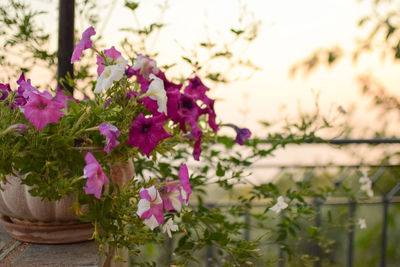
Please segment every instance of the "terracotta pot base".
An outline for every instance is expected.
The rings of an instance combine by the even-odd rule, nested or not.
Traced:
[[[11,237],[17,240],[24,242],[40,244],[62,244],[86,241],[92,236],[94,229],[92,224],[88,223],[77,223],[57,224],[29,223],[26,221],[20,222],[20,220],[11,220],[10,217],[4,215],[0,217],[0,223]]]

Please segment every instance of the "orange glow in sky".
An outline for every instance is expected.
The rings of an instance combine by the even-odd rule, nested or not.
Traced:
[[[382,81],[393,89],[398,82],[399,67],[388,61],[381,61],[377,55],[363,58],[356,67],[348,56],[332,68],[322,67],[305,79],[300,74],[291,79],[288,74],[291,66],[318,48],[339,44],[350,51],[354,48],[354,39],[359,32],[356,21],[369,11],[367,3],[354,0],[306,0],[302,1],[286,0],[277,1],[261,0],[235,1],[231,0],[174,0],[169,2],[170,6],[162,19],[167,26],[158,37],[154,49],[159,51],[158,65],[171,64],[183,54],[178,44],[188,47],[205,39],[207,35],[204,25],[216,33],[224,33],[237,24],[237,18],[240,13],[240,1],[261,21],[259,35],[245,52],[245,56],[262,69],[249,79],[219,86],[212,91],[213,96],[221,100],[215,104],[221,121],[234,123],[251,128],[257,135],[263,135],[267,132],[258,124],[259,120],[274,121],[284,118],[285,114],[295,118],[299,107],[306,111],[314,111],[315,91],[320,94],[319,102],[322,113],[328,113],[340,106],[346,110],[354,103],[358,104],[359,113],[364,114],[369,108],[370,100],[362,98],[356,79],[360,73],[371,72]],[[156,5],[165,2],[153,0],[139,1],[140,5],[136,18],[129,12],[123,8],[123,1],[115,1],[115,8],[104,10],[100,13],[100,20],[110,14],[107,25],[100,22],[99,30],[104,37],[106,46],[116,45],[125,34],[117,30],[129,26],[136,27],[138,21],[143,26],[157,19],[158,10]],[[45,19],[57,19],[56,4],[45,1],[32,1],[32,4],[52,11]],[[192,71],[188,65],[179,65],[178,70],[189,75]],[[77,19],[76,26],[80,33],[89,26]],[[48,24],[50,31],[57,33],[57,24]]]

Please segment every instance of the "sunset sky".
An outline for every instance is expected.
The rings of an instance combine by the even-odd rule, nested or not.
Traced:
[[[158,37],[154,49],[159,51],[160,55],[157,59],[159,65],[170,64],[183,55],[180,46],[188,47],[207,38],[206,26],[219,37],[223,36],[230,28],[238,26],[237,18],[244,3],[254,18],[260,20],[258,38],[242,53],[262,69],[248,79],[216,87],[211,94],[221,100],[216,103],[217,114],[222,121],[231,122],[248,127],[258,135],[265,135],[265,131],[257,122],[261,120],[275,121],[287,116],[296,118],[299,107],[306,112],[314,110],[315,94],[320,94],[319,102],[322,113],[336,112],[338,105],[348,111],[353,103],[357,104],[358,113],[363,114],[369,109],[370,100],[361,97],[360,90],[357,84],[357,75],[364,73],[373,73],[384,84],[390,85],[392,90],[396,90],[397,79],[400,68],[389,61],[381,61],[378,54],[362,58],[358,65],[353,65],[349,55],[332,68],[322,67],[308,77],[299,74],[290,79],[289,70],[292,65],[307,56],[317,48],[339,44],[350,52],[354,47],[354,40],[361,32],[357,25],[358,19],[369,12],[369,1],[345,0],[306,0],[302,1],[288,0],[275,1],[257,0],[238,1],[228,0],[206,0],[202,1],[188,0],[170,0],[168,8],[162,20],[167,26]],[[138,20],[142,26],[154,21],[158,16],[157,4],[165,2],[153,0],[139,1],[140,5],[136,18],[123,7],[123,0],[117,0],[114,9],[104,9],[99,15],[102,20],[97,30],[103,34],[106,46],[116,45],[118,49],[118,42],[125,35],[117,30],[129,26],[135,27]],[[57,18],[56,4],[38,0],[31,3],[51,12],[43,17],[44,21]],[[190,74],[192,70],[188,65],[179,65],[175,71]],[[90,26],[77,19],[76,26],[80,32]],[[48,24],[50,31],[57,32],[57,24]],[[103,23],[109,13],[109,21]],[[104,0],[99,3],[109,3]]]

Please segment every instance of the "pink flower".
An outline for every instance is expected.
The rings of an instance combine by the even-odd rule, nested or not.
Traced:
[[[160,189],[160,193],[164,206],[165,210],[168,211],[174,210],[178,212],[180,212],[181,211],[183,199],[182,199],[180,186],[177,184],[167,184]],[[173,182],[173,180],[171,179],[167,179],[166,182]]]
[[[65,107],[58,102],[51,100],[51,94],[49,100],[47,92],[38,94],[32,93],[29,94],[29,101],[23,106],[24,114],[30,123],[35,126],[38,131],[44,128],[47,124],[57,122],[59,121],[59,118],[63,116],[63,112],[59,111]]]
[[[90,39],[91,36],[96,34],[95,30],[94,30],[93,26],[91,26],[85,30],[82,35],[82,38],[77,45],[76,45],[71,58],[71,63],[73,63],[80,60],[83,51],[92,47],[92,43]]]
[[[108,59],[115,61],[121,56],[121,54],[120,52],[116,50],[114,46],[113,46],[109,49],[104,50],[104,55],[107,56]],[[97,73],[99,77],[104,70],[105,66],[104,63],[103,65],[104,61],[103,56],[97,55],[97,66],[98,64]]]
[[[23,104],[22,105],[26,104],[26,103],[31,95],[41,95],[48,99],[52,98],[51,94],[48,92],[44,92],[42,93],[36,88],[31,85],[31,81],[30,79],[26,80],[23,72],[17,82],[19,86],[17,90],[17,96],[21,97],[22,98],[19,103]],[[17,104],[18,106],[18,101]]]
[[[108,153],[110,153],[110,150],[115,147],[119,145],[120,142],[116,140],[119,136],[120,134],[120,132],[117,127],[113,126],[114,125],[108,124],[103,122],[103,123],[100,124],[99,127],[100,134],[106,136],[106,147],[103,149]]]
[[[160,141],[173,135],[167,133],[162,125],[165,121],[165,115],[160,115],[156,117],[145,118],[142,112],[137,117],[132,123],[129,134],[130,136],[127,142],[128,145],[137,147],[145,154],[149,157],[151,153]]]
[[[79,101],[72,97],[65,94],[61,88],[62,87],[57,87],[56,97],[55,95],[54,100],[54,101],[58,102],[64,106],[65,107],[67,103],[66,99],[67,100],[71,100],[77,103],[79,103]]]
[[[85,157],[86,165],[84,168],[84,172],[83,177],[87,178],[86,188],[85,186],[84,189],[86,194],[92,194],[98,199],[100,199],[103,185],[109,183],[109,181],[107,177],[103,171],[102,168],[98,162],[93,155],[89,152],[88,152]]]
[[[163,205],[162,200],[158,191],[154,185],[148,188],[142,188],[139,193],[141,199],[138,204],[138,208],[137,213],[147,226],[152,230],[160,225],[164,224]]]
[[[189,180],[189,176],[188,169],[185,163],[180,166],[178,177],[181,183],[182,189],[182,197],[185,201],[187,205],[190,196],[192,192]]]

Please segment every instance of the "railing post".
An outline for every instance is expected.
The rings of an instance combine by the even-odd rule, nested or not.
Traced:
[[[58,51],[57,55],[58,59],[58,63],[57,82],[60,87],[60,79],[64,78],[69,73],[73,78],[73,64],[71,64],[71,57],[73,52],[74,46],[74,14],[75,0],[59,0],[59,24],[58,47]],[[73,92],[73,88],[64,83],[65,88],[71,93]]]
[[[316,227],[320,228],[321,224],[321,207],[322,203],[321,200],[317,199],[315,199],[314,202],[315,207],[316,215],[315,219],[314,224]],[[314,267],[320,267],[322,266],[321,257],[321,249],[317,243],[314,243],[312,250],[312,254],[314,257],[318,257],[318,259],[315,263],[314,261]]]
[[[381,247],[381,261],[380,266],[382,267],[386,267],[386,259],[387,239],[387,231],[388,217],[388,213],[389,201],[385,195],[383,203],[383,209],[382,228]]]
[[[353,223],[350,226],[350,228],[348,234],[347,263],[347,267],[351,267],[353,266],[354,258],[354,235],[355,227]],[[356,205],[356,204],[352,199],[349,204],[349,217],[351,222],[354,222],[355,217]]]
[[[247,241],[251,240],[250,239],[250,227],[251,219],[249,209],[250,208],[246,208],[245,211],[245,223],[247,227],[245,228],[244,233],[244,239]]]

